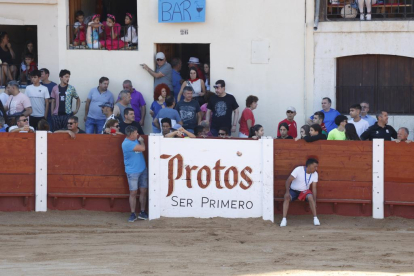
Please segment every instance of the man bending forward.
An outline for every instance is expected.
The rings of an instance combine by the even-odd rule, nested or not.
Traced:
[[[297,199],[302,200],[306,200],[309,204],[313,214],[314,218],[314,225],[319,227],[320,223],[317,217],[316,210],[316,202],[317,190],[316,188],[318,180],[318,172],[317,174],[318,161],[315,159],[309,158],[306,163],[306,166],[299,166],[294,169],[289,177],[286,182],[286,192],[284,197],[283,212],[283,218],[279,227],[283,227],[287,225],[287,221],[286,218],[290,202]],[[312,191],[310,191],[310,185],[312,185]]]

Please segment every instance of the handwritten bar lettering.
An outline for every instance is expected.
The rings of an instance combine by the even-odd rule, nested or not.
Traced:
[[[158,5],[158,23],[169,23],[192,22],[205,22],[205,18],[206,0],[159,0]]]

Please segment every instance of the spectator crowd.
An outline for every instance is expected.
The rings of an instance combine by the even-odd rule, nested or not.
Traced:
[[[137,91],[130,80],[125,80],[119,93],[115,95],[108,89],[110,80],[106,77],[101,77],[96,86],[90,90],[86,99],[84,120],[85,130],[80,129],[77,115],[81,106],[81,100],[75,87],[70,84],[71,72],[65,69],[60,71],[58,84],[49,79],[50,71],[45,68],[39,69],[28,70],[26,92],[22,93],[18,82],[14,80],[8,82],[4,92],[0,94],[0,132],[14,132],[27,133],[39,130],[57,133],[66,133],[73,138],[80,134],[124,135],[125,139],[122,145],[126,173],[129,185],[131,214],[128,221],[132,222],[138,219],[147,220],[149,215],[145,212],[148,186],[148,172],[143,155],[146,147],[143,139],[139,136],[144,134],[143,128],[147,114],[146,102],[141,92]],[[154,78],[153,100],[148,112],[151,117],[152,133],[158,133],[167,138],[206,138],[213,137],[226,138],[236,134],[237,125],[239,128],[238,138],[260,139],[265,136],[265,128],[256,122],[254,111],[258,109],[259,97],[251,95],[246,98],[244,108],[240,114],[239,105],[234,95],[226,92],[226,81],[218,80],[212,85],[210,83],[210,64],[200,64],[199,59],[193,56],[188,60],[189,75],[186,79],[180,76],[182,61],[175,57],[170,65],[167,61],[164,53],[156,53],[156,68],[152,69],[145,64],[140,65]],[[382,110],[376,113],[376,119],[368,115],[370,106],[368,102],[355,103],[349,107],[349,118],[331,107],[332,102],[330,98],[326,97],[322,99],[322,109],[313,113],[299,129],[295,120],[296,108],[292,106],[286,107],[286,117],[277,124],[277,139],[303,140],[307,142],[314,142],[320,140],[371,140],[377,138],[391,141],[411,143],[408,139],[409,131],[405,126],[397,130],[388,124],[388,113]],[[297,199],[308,201],[314,217],[314,225],[320,225],[316,212],[316,204],[317,160],[309,159],[305,167],[297,167],[286,182],[282,227],[287,225],[286,216],[290,201]],[[136,216],[137,195],[141,212]],[[28,59],[26,68],[31,67]],[[213,87],[215,92],[208,91]],[[313,183],[312,190],[308,187]]]
[[[69,70],[64,69],[59,72],[59,84],[49,80],[50,71],[45,68],[39,70],[36,68],[28,73],[29,83],[24,94],[20,91],[18,82],[13,80],[8,82],[4,93],[0,93],[0,132],[29,132],[39,130],[46,130],[52,132],[66,132],[73,137],[78,134],[102,134],[125,135],[127,126],[134,126],[140,134],[144,134],[143,128],[147,111],[143,94],[136,90],[130,80],[125,80],[121,91],[116,95],[108,90],[110,78],[101,77],[98,82],[98,86],[91,89],[86,99],[84,120],[85,124],[85,131],[78,128],[79,119],[76,115],[80,109],[81,101],[75,87],[69,84],[71,74]],[[234,95],[227,93],[225,80],[217,80],[213,86],[215,93],[210,92],[209,64],[200,64],[199,59],[193,56],[188,60],[189,74],[188,78],[182,78],[180,74],[182,63],[180,59],[174,58],[170,66],[163,52],[158,52],[155,57],[157,67],[153,70],[143,63],[141,67],[154,77],[154,86],[153,101],[149,109],[152,123],[152,133],[159,133],[167,137],[191,138],[228,137],[235,133],[239,124],[238,137],[259,139],[265,135],[263,125],[257,124],[253,111],[257,109],[259,98],[253,95],[248,96],[245,101],[245,107],[240,115],[239,105]],[[369,102],[354,103],[349,109],[349,118],[331,107],[332,101],[326,96],[321,102],[322,109],[315,112],[299,130],[295,120],[296,108],[290,105],[286,110],[286,118],[277,124],[277,139],[303,140],[310,142],[321,140],[369,140],[380,138],[391,141],[411,143],[408,139],[409,131],[405,126],[397,130],[388,124],[388,112],[378,111],[375,119],[369,115]],[[78,19],[82,19],[79,14]]]

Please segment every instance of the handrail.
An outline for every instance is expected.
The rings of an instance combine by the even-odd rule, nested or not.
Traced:
[[[378,0],[376,4],[372,4],[372,20],[414,20],[414,9],[412,1],[402,0],[392,0],[382,1]],[[360,20],[360,13],[357,1],[353,0],[342,0],[338,1],[330,0],[323,0],[327,1],[326,10],[326,19],[329,21],[351,21]],[[366,10],[366,7],[363,8]],[[318,14],[320,14],[320,10]]]
[[[90,26],[85,26],[86,28],[83,32],[82,37],[78,37],[74,35],[73,29],[75,28],[75,25],[67,25],[68,40],[67,43],[67,49],[100,50],[138,50],[138,46],[137,25],[133,26],[118,26],[114,27],[114,32],[120,34],[115,37],[117,38],[112,38],[112,36],[107,36],[104,28],[110,28],[103,25],[98,28],[93,28]],[[92,31],[99,32],[98,39],[94,38]],[[87,39],[90,34],[91,38]]]

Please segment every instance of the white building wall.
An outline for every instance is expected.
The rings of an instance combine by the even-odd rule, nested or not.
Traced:
[[[138,65],[144,62],[153,68],[156,43],[210,43],[211,78],[213,83],[219,79],[225,79],[227,91],[234,94],[240,106],[240,113],[244,109],[246,96],[253,94],[259,97],[259,106],[255,112],[256,122],[263,125],[267,135],[275,136],[277,123],[285,117],[286,108],[292,104],[298,111],[297,122],[303,122],[304,94],[304,34],[305,0],[295,1],[271,0],[208,0],[206,8],[206,23],[158,23],[158,1],[150,0],[138,0],[139,51],[110,51],[66,50],[66,38],[64,30],[68,22],[68,0],[61,0],[59,4],[58,22],[59,30],[59,69],[66,68],[72,72],[71,82],[78,90],[83,103],[90,89],[98,85],[98,79],[102,76],[107,76],[110,80],[110,90],[116,94],[121,90],[123,80],[131,79],[136,89],[142,92],[147,103],[147,111],[153,100],[153,78]],[[269,64],[251,64],[251,46],[253,40],[264,40],[269,42]],[[147,112],[144,132],[150,132],[150,117]],[[180,29],[188,29],[189,35],[180,35]],[[84,117],[84,103],[81,104],[80,118]]]
[[[306,54],[313,57],[307,59],[306,69],[307,79],[306,84],[307,98],[312,100],[307,100],[307,116],[311,115],[315,111],[321,109],[321,98],[328,96],[333,100],[333,109],[336,105],[336,59],[340,57],[355,55],[375,54],[404,56],[414,58],[414,47],[409,46],[414,44],[414,21],[356,21],[348,22],[344,21],[338,22],[320,22],[317,31],[313,31],[314,5],[308,2],[307,17],[308,24],[307,31],[308,40],[313,40],[312,43],[308,43],[306,47]],[[414,138],[414,116],[407,115],[395,116],[390,114],[389,122],[396,130],[403,126],[408,128],[410,132],[410,139]]]

